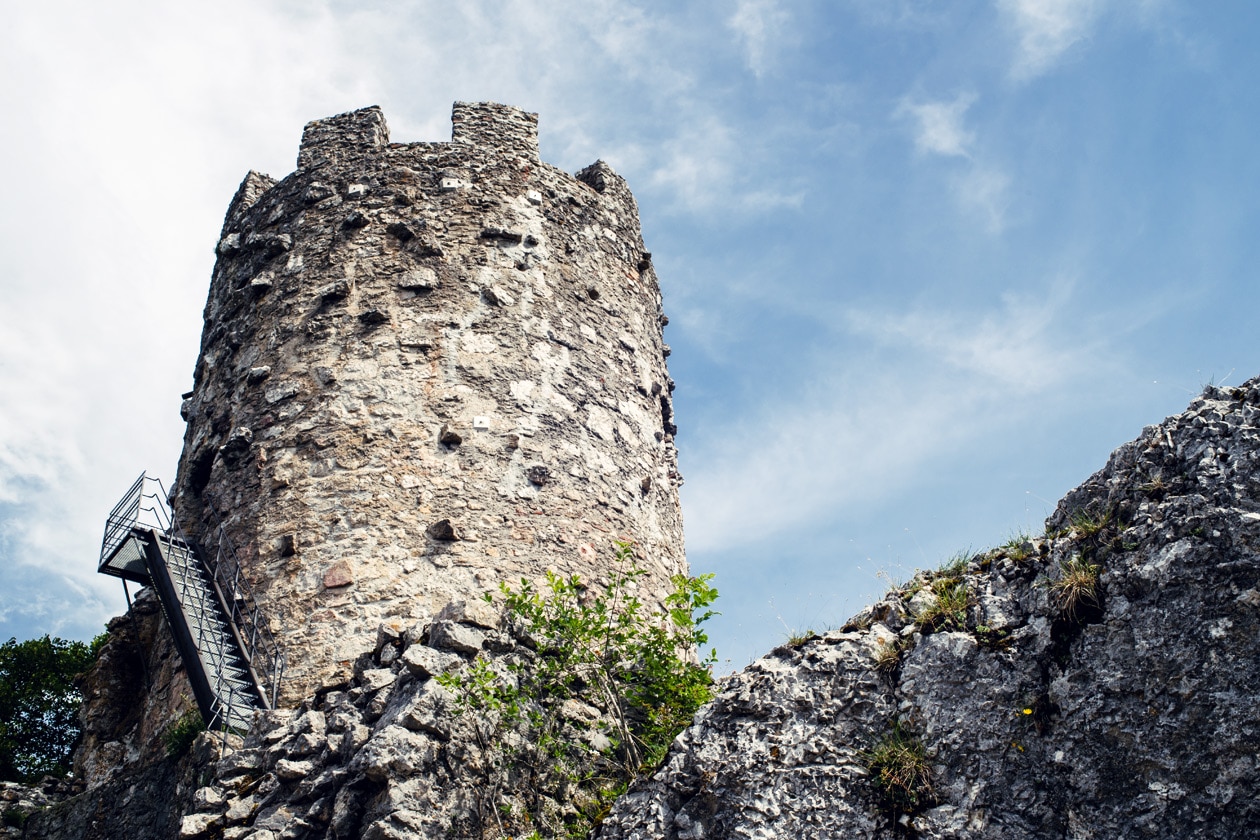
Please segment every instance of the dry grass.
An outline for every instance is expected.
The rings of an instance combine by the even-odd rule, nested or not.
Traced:
[[[926,803],[932,794],[930,775],[931,768],[924,746],[920,740],[904,730],[900,725],[894,724],[893,728],[873,747],[864,754],[868,770],[876,786],[897,810],[909,812]]]
[[[882,673],[889,673],[895,670],[899,664],[904,647],[900,638],[888,642],[880,642],[873,654],[875,670]]]
[[[1100,567],[1085,560],[1079,556],[1075,556],[1060,563],[1060,577],[1050,583],[1050,588],[1059,599],[1063,612],[1075,618],[1081,608],[1087,605],[1097,605],[1098,586]]]

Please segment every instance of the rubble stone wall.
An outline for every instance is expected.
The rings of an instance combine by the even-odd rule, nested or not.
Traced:
[[[188,426],[173,502],[186,531],[206,531],[211,507],[222,517],[288,658],[283,700],[290,704],[316,688],[348,679],[353,659],[372,647],[381,621],[407,627],[450,602],[550,569],[598,583],[619,538],[636,542],[649,602],[665,593],[671,575],[685,571],[675,434],[660,291],[639,227],[636,204],[624,181],[601,161],[572,176],[539,160],[536,115],[501,105],[456,103],[452,142],[391,144],[382,112],[374,107],[310,123],[303,135],[297,170],[280,182],[251,171],[231,203],[219,241],[193,389],[182,406]]]

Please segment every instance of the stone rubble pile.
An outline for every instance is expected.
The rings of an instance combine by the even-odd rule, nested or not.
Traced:
[[[453,601],[430,621],[381,624],[374,652],[358,658],[351,683],[319,691],[299,708],[261,714],[249,735],[213,767],[213,779],[194,793],[194,811],[182,819],[179,836],[185,840],[208,837],[230,840],[302,840],[306,838],[365,838],[369,840],[479,836],[480,792],[509,782],[479,745],[470,721],[459,713],[457,697],[437,682],[437,675],[462,670],[475,655],[489,656],[503,665],[533,658],[528,634],[505,624],[498,608],[483,601]],[[523,790],[493,803],[496,808],[523,810]],[[563,812],[566,803],[554,803],[551,810]]]
[[[22,829],[30,814],[84,791],[84,783],[72,778],[62,779],[51,776],[46,776],[37,783],[25,784],[14,782],[0,782],[0,838],[19,838],[23,836]]]

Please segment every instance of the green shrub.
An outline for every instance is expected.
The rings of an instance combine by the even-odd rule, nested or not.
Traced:
[[[186,754],[195,740],[198,734],[206,730],[206,725],[198,709],[194,707],[185,712],[167,727],[163,735],[163,740],[167,755],[173,758],[177,758]]]
[[[519,624],[538,647],[533,660],[505,665],[478,657],[465,672],[440,675],[437,681],[455,693],[462,714],[471,715],[481,746],[531,794],[524,823],[544,832],[564,831],[571,836],[584,836],[607,811],[608,804],[635,779],[659,766],[675,736],[692,721],[697,709],[712,697],[711,667],[716,661],[715,650],[699,661],[694,653],[709,641],[700,625],[717,613],[708,608],[718,596],[709,576],[673,576],[674,591],[666,598],[664,611],[648,611],[633,593],[646,571],[631,564],[633,544],[617,541],[616,565],[604,590],[591,592],[577,575],[564,577],[548,572],[543,591],[522,578],[519,588],[499,586],[508,619]],[[566,790],[580,812],[562,827],[542,807],[540,796],[562,799]],[[603,719],[579,725],[558,712],[570,700],[596,707]],[[501,792],[489,785],[480,792],[482,820],[495,819],[505,829],[498,805]],[[592,743],[608,745],[598,751]]]

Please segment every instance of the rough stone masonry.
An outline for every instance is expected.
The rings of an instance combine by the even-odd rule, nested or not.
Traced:
[[[348,677],[352,660],[373,646],[382,620],[404,629],[449,603],[549,569],[597,582],[612,559],[614,538],[636,542],[649,602],[668,588],[670,576],[685,571],[672,405],[660,292],[629,188],[605,163],[597,162],[573,176],[539,160],[536,115],[503,105],[455,103],[452,142],[391,144],[383,113],[373,107],[310,123],[305,128],[296,171],[280,182],[251,171],[232,201],[219,240],[193,388],[181,410],[188,423],[173,503],[186,530],[205,529],[210,507],[224,520],[288,657],[284,701]]]

